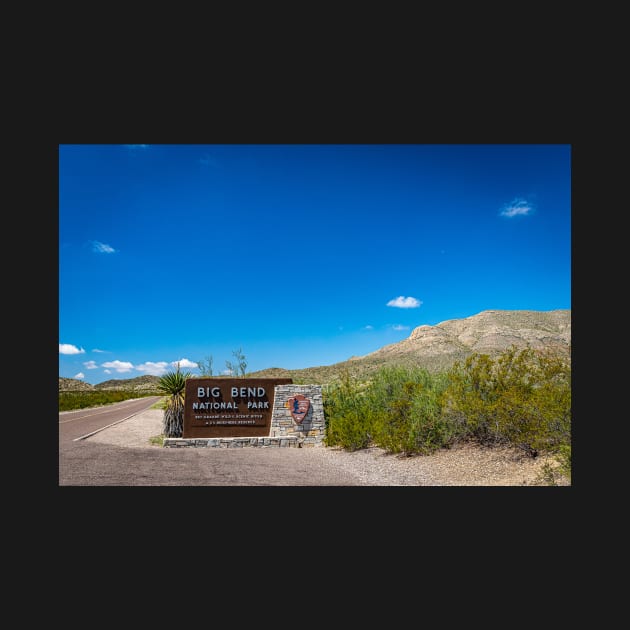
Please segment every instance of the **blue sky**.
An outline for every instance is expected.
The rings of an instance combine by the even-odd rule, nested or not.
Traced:
[[[222,373],[238,348],[247,358],[249,372],[270,367],[298,368],[327,365],[365,354],[406,338],[416,326],[471,316],[488,309],[571,309],[571,145],[329,145],[151,145],[59,145],[59,375],[95,384],[113,378],[130,378],[173,370],[177,360],[195,375],[194,363],[212,355],[215,374]]]

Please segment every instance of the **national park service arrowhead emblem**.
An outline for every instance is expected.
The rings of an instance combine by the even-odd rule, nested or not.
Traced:
[[[290,411],[292,417],[297,424],[301,424],[309,410],[310,402],[303,394],[297,394],[289,399],[285,404],[285,405]]]

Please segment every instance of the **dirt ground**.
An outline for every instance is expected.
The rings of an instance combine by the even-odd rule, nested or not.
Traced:
[[[512,448],[489,448],[468,444],[457,445],[450,449],[443,449],[431,455],[407,457],[389,454],[377,447],[351,452],[323,446],[311,448],[260,448],[226,449],[202,448],[167,449],[151,444],[150,438],[161,435],[163,410],[150,409],[93,435],[79,443],[68,457],[75,458],[75,464],[82,459],[81,447],[91,450],[99,445],[117,448],[101,449],[102,454],[109,452],[116,458],[130,457],[135,451],[134,468],[145,456],[153,462],[161,461],[172,473],[163,479],[156,470],[152,481],[150,470],[155,470],[154,464],[139,477],[127,476],[117,477],[115,472],[122,464],[103,470],[102,483],[116,485],[280,485],[357,485],[380,486],[539,486],[550,485],[544,470],[557,464],[548,456],[531,459]],[[192,460],[198,477],[189,473]],[[556,478],[557,485],[569,485],[568,481]],[[72,474],[65,479],[71,486],[75,478]],[[177,473],[179,461],[182,466],[182,477]],[[77,465],[73,468],[78,474],[81,468]]]

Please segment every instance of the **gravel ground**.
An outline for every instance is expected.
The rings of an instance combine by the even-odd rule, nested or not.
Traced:
[[[543,465],[554,462],[548,457],[526,458],[513,448],[486,448],[474,445],[464,444],[445,449],[431,455],[407,457],[389,454],[377,447],[350,452],[337,448],[321,447],[285,450],[297,451],[305,463],[315,460],[336,470],[340,470],[356,479],[358,485],[385,486],[503,486],[546,485],[541,479]],[[99,443],[128,448],[151,448],[149,438],[160,435],[162,431],[163,410],[150,409],[101,431],[86,439],[86,442]],[[286,449],[273,449],[277,456]],[[162,447],[153,446],[157,451]]]

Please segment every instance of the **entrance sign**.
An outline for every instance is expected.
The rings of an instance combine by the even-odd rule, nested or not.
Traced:
[[[275,386],[293,383],[291,378],[190,378],[186,380],[184,413],[183,438],[259,436],[267,436],[270,432]],[[299,418],[300,402],[296,401],[296,411]],[[298,422],[303,421],[304,413]]]

